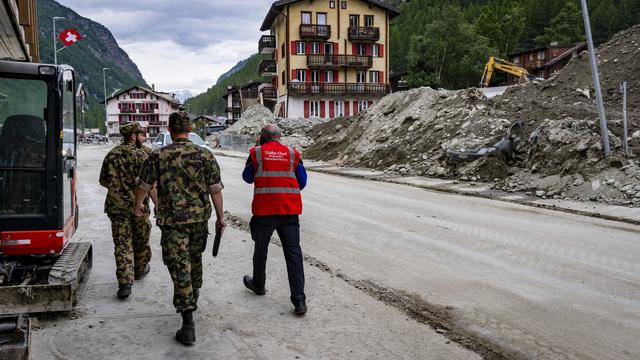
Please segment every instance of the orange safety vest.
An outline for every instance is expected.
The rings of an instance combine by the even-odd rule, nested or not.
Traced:
[[[298,215],[302,213],[302,200],[299,185],[296,176],[296,169],[300,161],[301,156],[297,150],[283,145],[275,141],[267,143],[250,149],[250,154],[255,171],[254,186],[254,194],[252,206],[252,214],[261,216],[270,215]]]

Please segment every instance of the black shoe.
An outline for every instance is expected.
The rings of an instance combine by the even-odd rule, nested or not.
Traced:
[[[143,270],[144,271],[135,274],[134,278],[135,280],[139,280],[145,277],[150,271],[150,266],[148,263]]]
[[[183,324],[181,328],[176,332],[175,339],[179,342],[184,345],[191,345],[196,342],[195,330],[195,326],[193,320],[193,312],[191,311],[181,313]]]
[[[119,286],[119,289],[117,293],[117,297],[120,299],[125,299],[129,297],[131,293],[132,284],[124,284]]]
[[[188,346],[193,345],[196,341],[195,328],[194,323],[190,325],[184,325],[176,332],[175,339],[182,344]]]
[[[252,281],[252,277],[247,275],[243,277],[243,282],[245,286],[246,287],[252,291],[257,295],[265,295],[266,292],[264,288],[260,289],[255,286]]]
[[[294,303],[294,310],[297,315],[303,315],[307,312],[307,308],[305,300],[300,300]]]

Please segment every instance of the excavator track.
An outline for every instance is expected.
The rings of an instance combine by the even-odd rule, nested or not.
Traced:
[[[0,286],[0,297],[3,301],[0,305],[0,315],[66,312],[71,311],[77,302],[77,294],[81,291],[87,280],[92,266],[92,248],[90,243],[69,243],[61,255],[56,261],[49,272],[48,284],[32,285]]]

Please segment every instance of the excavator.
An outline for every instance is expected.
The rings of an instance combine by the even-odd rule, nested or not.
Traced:
[[[520,83],[541,80],[531,74],[527,70],[520,66],[502,59],[491,56],[485,67],[480,85],[482,87],[489,87],[493,78],[495,71],[501,71],[517,77]]]
[[[78,296],[89,275],[92,265],[92,243],[72,241],[79,219],[76,191],[77,180],[76,117],[78,112],[75,70],[68,65],[54,65],[2,60],[0,64],[0,359],[28,359],[30,323],[28,315],[35,313],[70,312],[77,302]]]

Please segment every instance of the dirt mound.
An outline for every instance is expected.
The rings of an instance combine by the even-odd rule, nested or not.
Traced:
[[[258,136],[262,127],[266,124],[275,122],[275,116],[269,109],[259,104],[257,104],[250,107],[245,111],[240,119],[226,130],[227,132],[252,136]]]
[[[639,115],[640,91],[640,25],[618,34],[598,49],[598,55],[611,144],[613,153],[608,159],[604,158],[587,52],[580,54],[557,76],[543,83],[512,87],[504,96],[488,99],[476,90],[448,91],[425,88],[390,94],[366,112],[348,119],[340,119],[314,127],[308,132],[315,141],[306,152],[308,157],[336,162],[343,165],[368,167],[403,174],[486,180],[501,179],[496,186],[505,191],[527,191],[540,196],[605,201],[610,203],[640,206],[640,170],[634,160],[640,153]],[[622,98],[618,89],[623,81],[628,81],[628,112],[630,135],[630,154],[627,158],[622,151]],[[516,133],[505,134],[514,123],[519,123]]]

